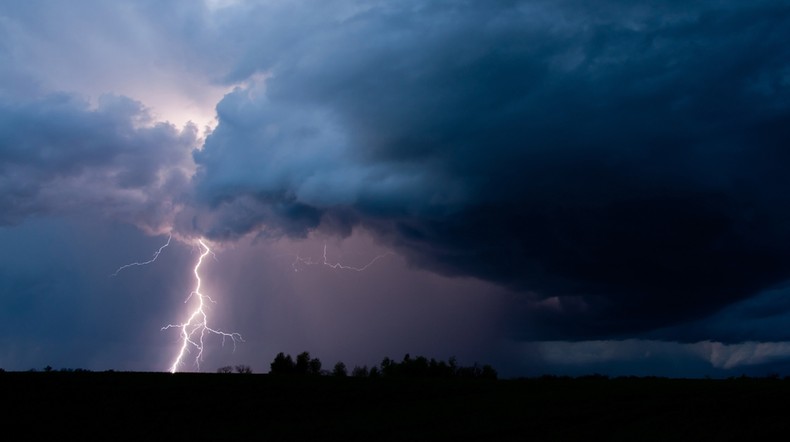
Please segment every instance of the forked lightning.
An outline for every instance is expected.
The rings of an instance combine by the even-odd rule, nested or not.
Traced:
[[[189,295],[185,301],[186,303],[193,299],[197,305],[186,321],[180,324],[169,324],[161,329],[180,328],[181,343],[176,358],[168,371],[175,373],[184,363],[184,359],[191,349],[195,351],[195,364],[199,371],[204,349],[204,340],[207,334],[213,334],[221,336],[224,344],[226,339],[232,339],[235,348],[237,342],[243,342],[242,336],[238,333],[228,333],[209,327],[209,320],[205,301],[214,302],[209,296],[202,293],[201,288],[202,281],[199,271],[205,257],[213,253],[202,239],[197,241],[201,249],[201,253],[193,270],[196,282],[195,288]],[[141,266],[153,263],[170,243],[172,238],[172,233],[165,244],[158,249],[150,260],[143,262],[134,262],[120,267],[110,276],[115,276],[123,270],[133,266]]]
[[[190,294],[184,302],[188,302],[195,297],[197,305],[186,321],[180,324],[169,324],[161,329],[177,328],[181,330],[181,345],[176,357],[170,369],[170,373],[175,373],[184,362],[184,358],[191,348],[196,352],[195,363],[199,371],[199,366],[202,359],[204,348],[204,339],[207,334],[214,334],[222,337],[223,345],[228,338],[232,340],[235,348],[237,342],[243,342],[242,336],[238,333],[229,333],[211,328],[208,324],[208,315],[206,309],[206,301],[214,302],[211,298],[200,291],[202,282],[199,271],[205,257],[212,252],[202,239],[197,241],[203,250],[193,270],[196,281],[195,289]]]

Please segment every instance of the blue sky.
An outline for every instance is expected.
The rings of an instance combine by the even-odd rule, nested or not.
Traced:
[[[209,332],[200,361],[194,347],[178,369],[210,371],[242,362],[263,373],[276,353],[309,351],[327,364],[368,365],[406,353],[492,364],[507,376],[596,372],[690,376],[785,372],[790,357],[787,282],[790,278],[788,140],[790,136],[790,8],[782,2],[623,2],[535,1],[262,1],[72,2],[49,0],[0,6],[0,312],[0,367],[17,370],[43,366],[166,371],[180,347],[178,331],[161,327],[183,321],[194,307],[194,267],[204,239],[214,252],[200,268],[211,328],[243,335],[236,346]],[[121,265],[148,260],[171,237],[172,241],[151,265],[130,267],[110,277]],[[324,264],[361,267],[381,256],[361,273]]]

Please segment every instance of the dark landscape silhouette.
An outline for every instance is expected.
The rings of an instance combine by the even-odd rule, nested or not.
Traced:
[[[406,354],[400,362],[385,357],[379,365],[349,368],[337,361],[330,371],[323,368],[321,360],[304,351],[295,357],[279,352],[266,373],[257,373],[248,365],[222,366],[213,373],[153,373],[44,368],[20,372],[0,371],[0,387],[4,393],[4,423],[7,431],[21,430],[25,438],[76,436],[87,438],[129,437],[159,440],[167,438],[213,440],[259,439],[264,440],[571,440],[732,440],[768,438],[790,429],[790,378],[741,376],[724,379],[678,379],[658,377],[610,377],[599,374],[574,377],[549,375],[531,378],[498,379],[495,369],[488,365],[459,366],[452,357],[448,362]]]

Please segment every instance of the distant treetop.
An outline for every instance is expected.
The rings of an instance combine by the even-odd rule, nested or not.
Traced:
[[[351,376],[358,378],[362,377],[407,378],[450,378],[483,379],[494,380],[498,378],[497,371],[490,365],[480,365],[476,363],[471,366],[459,366],[455,358],[450,358],[447,362],[421,356],[413,358],[407,353],[400,363],[386,356],[379,366],[374,366],[370,368],[366,366],[355,366],[351,372]],[[348,376],[347,366],[342,362],[338,362],[331,372],[321,372],[321,361],[317,358],[311,358],[309,352],[304,351],[298,355],[295,362],[290,354],[278,353],[270,365],[270,374],[279,375],[314,375],[329,374],[340,377]]]

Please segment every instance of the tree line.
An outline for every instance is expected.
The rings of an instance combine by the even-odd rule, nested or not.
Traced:
[[[369,367],[365,365],[353,367],[350,372],[347,367],[342,361],[335,364],[331,371],[322,369],[321,359],[311,357],[310,353],[305,351],[292,358],[290,354],[278,353],[270,365],[270,374],[277,375],[325,376],[369,378],[438,378],[497,379],[498,375],[495,369],[490,365],[486,364],[481,366],[476,363],[470,366],[459,366],[454,356],[447,361],[433,359],[429,359],[423,356],[412,357],[407,353],[400,362],[386,356],[380,364]]]
[[[407,353],[400,362],[388,357],[384,358],[379,365],[367,366],[355,366],[350,370],[342,361],[335,364],[331,370],[324,369],[321,360],[311,356],[309,352],[305,351],[293,358],[290,354],[278,353],[270,365],[270,374],[277,375],[355,377],[360,378],[444,378],[489,379],[494,380],[498,378],[497,371],[490,365],[480,365],[476,363],[470,366],[464,366],[458,365],[457,360],[453,357],[446,361],[420,356],[413,358]],[[248,365],[220,366],[216,373],[232,373],[251,374],[254,370]],[[92,370],[64,368],[57,370],[49,365],[43,368],[43,372],[63,372],[90,373]],[[27,371],[34,372],[39,371],[33,368]],[[4,369],[0,367],[0,373],[5,373]],[[116,370],[110,369],[105,372],[113,372]]]

